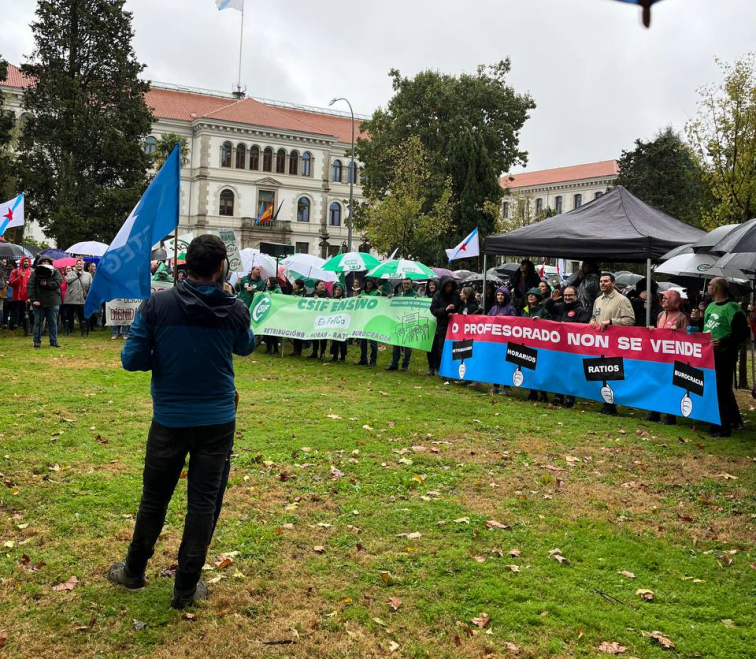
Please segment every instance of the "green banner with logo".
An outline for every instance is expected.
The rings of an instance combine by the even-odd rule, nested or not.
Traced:
[[[364,339],[430,352],[436,328],[436,319],[430,314],[430,298],[396,297],[392,298],[372,297],[333,299],[305,298],[278,294],[258,293],[250,306],[251,326],[256,335],[277,336],[283,338],[306,340],[330,339],[345,340],[349,338]]]

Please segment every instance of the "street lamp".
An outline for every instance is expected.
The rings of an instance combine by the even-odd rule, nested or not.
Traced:
[[[354,155],[355,149],[354,118],[354,113],[350,102],[345,98],[334,98],[329,102],[329,107],[339,101],[343,101],[347,103],[349,107],[352,121],[351,124],[351,163],[349,173],[349,207],[348,228],[347,243],[349,253],[352,249],[353,208],[353,188],[355,173]]]

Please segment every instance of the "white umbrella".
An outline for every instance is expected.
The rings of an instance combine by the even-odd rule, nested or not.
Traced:
[[[668,260],[656,268],[655,272],[659,274],[667,274],[676,276],[706,278],[723,277],[737,279],[745,279],[746,275],[741,271],[735,268],[722,268],[716,265],[717,256],[703,253],[680,254]]]
[[[314,255],[298,253],[288,256],[280,262],[286,268],[292,266],[300,269],[305,268],[321,268],[326,260]]]
[[[103,256],[108,249],[110,245],[95,241],[83,241],[75,244],[64,250],[70,254],[89,256]]]
[[[277,276],[277,268],[275,259],[268,255],[260,253],[258,249],[252,248],[246,248],[240,251],[242,267],[239,272],[245,275],[249,273],[254,266],[260,266],[263,277],[268,278]]]
[[[308,288],[313,287],[315,280],[320,280],[326,282],[334,282],[340,280],[337,273],[325,271],[321,268],[325,263],[325,259],[313,255],[305,254],[294,254],[280,261],[285,269],[285,273],[288,280],[293,283],[297,279],[304,279]]]

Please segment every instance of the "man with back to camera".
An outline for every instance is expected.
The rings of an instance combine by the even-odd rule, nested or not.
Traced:
[[[248,310],[224,283],[227,264],[225,244],[216,236],[202,235],[192,241],[187,251],[188,278],[172,289],[157,293],[140,305],[121,355],[123,366],[128,371],[152,371],[153,418],[147,441],[142,496],[133,536],[125,562],[115,563],[109,570],[108,579],[134,592],[145,587],[145,570],[163,526],[168,506],[188,455],[188,506],[171,604],[173,608],[182,609],[207,596],[207,588],[200,577],[220,509],[229,471],[229,461],[235,432],[236,394],[232,354],[248,356],[255,346]]]
[[[590,324],[594,329],[604,332],[610,325],[633,326],[635,322],[635,315],[630,300],[615,289],[615,276],[610,273],[602,273],[600,280],[601,296],[597,297],[594,303],[592,317]],[[605,402],[599,413],[617,416],[617,408],[615,404]]]

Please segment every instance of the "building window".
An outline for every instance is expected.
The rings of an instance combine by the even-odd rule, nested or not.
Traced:
[[[155,153],[157,140],[154,136],[148,136],[144,142],[144,152],[149,155]]]
[[[272,212],[275,213],[275,192],[268,190],[258,190],[258,214],[257,218],[260,219],[267,209],[272,206]]]
[[[260,151],[258,146],[251,146],[250,152],[249,169],[257,171],[259,168],[259,161]]]
[[[309,222],[310,216],[310,201],[306,197],[302,197],[298,200],[297,209],[297,222]]]
[[[276,160],[276,173],[284,174],[286,167],[286,154],[285,150],[281,149],[277,151]]]
[[[541,198],[537,198],[536,201],[536,215],[539,216],[543,213],[543,199]]]
[[[309,242],[295,242],[295,252],[302,254],[309,254]]]
[[[341,226],[341,207],[339,203],[333,202],[329,208],[329,226]]]
[[[594,199],[598,199],[603,196],[604,193],[602,192],[596,192],[594,198]]]
[[[311,165],[312,157],[309,152],[305,152],[302,157],[302,176],[309,177],[311,176]]]
[[[559,196],[555,197],[555,208],[557,214],[562,213],[563,209],[563,200],[562,196]]]
[[[582,205],[582,194],[575,194],[574,197],[574,209],[579,209]]]
[[[221,149],[221,167],[230,168],[232,165],[232,157],[233,147],[231,143],[227,141],[222,144]]]
[[[342,165],[341,161],[337,159],[333,161],[332,168],[332,181],[342,183]]]
[[[289,175],[297,175],[298,171],[298,167],[299,155],[298,151],[292,151],[289,157]]]
[[[236,150],[236,165],[235,165],[237,169],[246,169],[246,146],[243,144],[238,144]]]
[[[272,172],[272,165],[273,151],[271,147],[266,147],[263,153],[263,171],[268,172]]]
[[[504,219],[510,218],[509,217],[510,210],[510,206],[509,202],[504,202],[502,206],[502,215]]]
[[[220,200],[219,215],[222,216],[232,217],[234,214],[234,194],[231,190],[225,189],[220,193]]]
[[[336,256],[341,253],[341,249],[339,246],[333,245],[328,245],[327,250],[327,254],[328,258]]]

